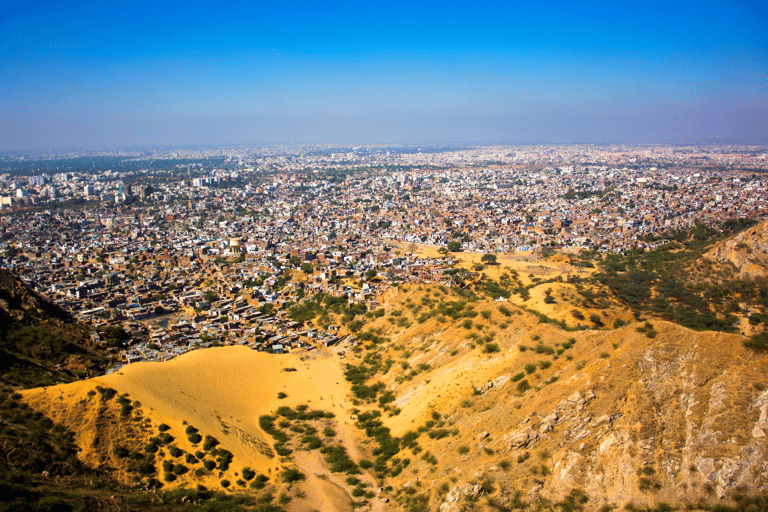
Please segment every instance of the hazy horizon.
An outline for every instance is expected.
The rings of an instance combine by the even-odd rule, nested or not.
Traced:
[[[709,141],[768,145],[768,10],[755,0],[720,2],[619,3],[595,1],[577,4],[564,2],[520,6],[499,2],[470,4],[425,2],[350,3],[247,3],[133,2],[122,5],[82,1],[16,1],[0,9],[0,151],[143,146],[215,146],[292,144],[591,143],[698,143]]]

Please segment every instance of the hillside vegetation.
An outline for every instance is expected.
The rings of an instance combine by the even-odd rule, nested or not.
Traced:
[[[616,257],[593,254],[538,256],[500,255],[496,258],[458,254],[447,284],[400,284],[380,296],[373,311],[320,294],[292,306],[288,314],[308,325],[343,325],[354,343],[276,356],[236,346],[199,350],[165,363],[139,363],[109,376],[20,392],[8,390],[3,401],[3,453],[10,462],[2,483],[18,505],[36,502],[30,509],[43,509],[48,496],[71,509],[169,510],[194,508],[304,511],[369,510],[375,511],[548,510],[765,510],[768,481],[768,356],[759,342],[765,335],[765,282],[753,272],[747,275],[715,256],[718,233],[694,233],[649,252]],[[758,239],[766,223],[741,240]],[[14,345],[18,357],[36,357]]]

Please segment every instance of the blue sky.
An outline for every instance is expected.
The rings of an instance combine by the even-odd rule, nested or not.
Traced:
[[[364,2],[147,2],[5,1],[0,8],[0,150],[19,150],[146,145],[317,143],[492,142],[647,142],[729,140],[768,144],[768,10],[762,1],[572,2]]]

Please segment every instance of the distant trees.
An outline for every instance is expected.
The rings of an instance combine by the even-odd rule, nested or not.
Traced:
[[[456,240],[452,240],[446,245],[446,249],[451,252],[458,252],[462,250],[462,244],[461,242]]]
[[[491,265],[496,265],[498,264],[497,260],[497,256],[495,254],[487,253],[481,257],[481,261],[486,264]]]

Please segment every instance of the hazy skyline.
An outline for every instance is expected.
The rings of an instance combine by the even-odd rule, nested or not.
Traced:
[[[242,3],[238,2],[16,2],[0,9],[0,150],[149,145],[317,143],[502,142],[694,142],[713,138],[768,145],[768,10],[758,1],[698,2],[554,2],[517,6],[510,2],[459,3],[427,2]]]

